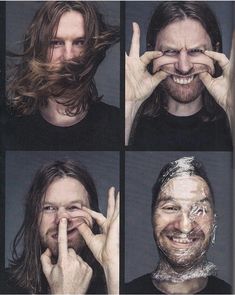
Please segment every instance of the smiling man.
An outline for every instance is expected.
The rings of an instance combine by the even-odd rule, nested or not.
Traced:
[[[4,144],[6,148],[12,149],[39,150],[55,150],[59,149],[68,150],[104,148],[118,149],[120,144],[119,115],[118,109],[101,101],[102,97],[98,93],[94,78],[96,71],[106,55],[107,50],[113,45],[119,41],[119,28],[105,23],[103,17],[93,3],[76,1],[50,1],[42,4],[36,13],[25,35],[23,52],[19,54],[10,54],[10,56],[21,58],[8,74],[8,95],[7,99],[11,117],[5,128]]]
[[[213,192],[209,181],[202,164],[192,157],[185,157],[169,163],[162,169],[153,187],[152,194],[152,217],[153,233],[159,253],[160,259],[156,269],[151,274],[147,274],[136,279],[126,285],[125,293],[150,294],[193,294],[197,293],[202,294],[225,294],[232,293],[231,286],[219,278],[215,277],[216,269],[215,265],[207,260],[206,254],[210,245],[214,242],[216,222],[215,219],[215,208]]]
[[[1,293],[34,294],[66,294],[107,293],[113,294],[119,293],[119,196],[115,197],[115,190],[112,186],[109,191],[107,217],[99,212],[97,192],[92,178],[86,170],[73,160],[51,162],[45,165],[36,173],[28,193],[26,196],[24,221],[14,240],[11,264],[1,281]]]
[[[147,51],[140,57],[140,29],[138,23],[133,23],[133,33],[130,52],[126,57],[126,144],[138,149],[169,150],[231,150],[232,144],[229,123],[225,111],[227,111],[226,99],[229,95],[230,64],[228,59],[222,54],[222,39],[217,21],[213,13],[205,3],[190,1],[168,1],[160,4],[156,9],[149,24],[147,35]],[[213,92],[211,88],[212,78],[214,83]],[[219,105],[223,106],[224,110]]]

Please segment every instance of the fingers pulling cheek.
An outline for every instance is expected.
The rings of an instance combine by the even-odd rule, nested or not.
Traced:
[[[80,210],[80,212],[75,215],[77,216],[73,216],[70,220],[72,223],[73,227],[77,227],[78,228],[82,223],[86,223],[91,229],[93,225],[93,220],[91,216],[86,212],[82,210]]]
[[[178,60],[177,58],[173,57],[166,56],[162,56],[158,58],[153,60],[153,73],[157,72],[158,71],[164,66],[168,65],[172,67]]]
[[[199,56],[201,57],[191,57],[191,61],[195,66],[198,65],[205,66],[206,69],[207,67],[207,71],[211,74],[213,74],[215,72],[214,63],[212,59],[204,54],[203,54],[201,55]]]

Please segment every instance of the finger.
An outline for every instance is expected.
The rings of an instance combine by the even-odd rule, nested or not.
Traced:
[[[208,56],[212,58],[218,62],[222,69],[226,68],[226,67],[229,63],[229,61],[227,57],[222,53],[215,52],[213,51],[209,51],[207,50],[203,53]]]
[[[140,58],[141,61],[147,66],[152,60],[162,56],[164,54],[160,51],[148,51],[144,53]]]
[[[138,24],[134,22],[132,23],[133,31],[133,32],[131,44],[129,56],[135,57],[139,57],[140,47],[140,29]]]
[[[58,248],[59,254],[58,256],[59,260],[60,260],[66,257],[68,252],[67,237],[67,220],[66,218],[62,218],[59,223],[58,236]]]
[[[206,87],[208,89],[209,89],[211,84],[213,83],[214,79],[208,72],[202,72],[204,73],[200,73],[199,76],[199,77],[203,83]]]
[[[108,199],[107,214],[107,219],[109,220],[112,216],[114,212],[115,204],[115,188],[113,187],[111,187],[108,192]]]
[[[80,233],[85,241],[88,247],[90,248],[92,243],[91,242],[95,235],[93,233],[89,227],[84,223],[80,225],[78,229]]]
[[[118,191],[116,198],[115,207],[113,217],[113,219],[117,219],[115,218],[119,217],[120,205],[120,194]]]
[[[92,210],[84,206],[82,206],[82,209],[87,212],[93,217],[91,218],[94,218],[98,225],[104,230],[104,228],[103,227],[106,221],[106,219],[103,215],[103,214]]]
[[[158,84],[169,76],[170,74],[161,70],[162,71],[157,72],[152,76],[152,80],[154,84],[154,85],[156,88]]]
[[[52,266],[53,266],[51,260],[51,256],[52,256],[51,252],[49,248],[47,248],[45,252],[41,255],[40,259],[42,264],[42,268],[44,273],[47,278],[51,272]]]

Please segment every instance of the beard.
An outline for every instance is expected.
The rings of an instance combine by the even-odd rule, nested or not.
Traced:
[[[183,74],[180,72],[172,69],[172,66],[165,65],[167,66],[162,66],[162,70],[170,74],[172,74],[165,79],[166,80],[163,80],[161,84],[162,84],[163,88],[169,97],[170,97],[176,101],[183,104],[187,104],[192,102],[194,101],[199,97],[200,97],[205,87],[201,80],[199,78],[198,74],[204,72],[208,72],[209,70],[207,66],[203,65],[194,68],[189,72],[187,74]],[[183,84],[178,83],[174,80],[175,78],[179,80],[182,79],[193,79],[189,83]]]
[[[52,228],[48,230],[44,236],[40,238],[41,240],[41,244],[44,250],[48,248],[49,248],[51,252],[53,257],[57,259],[58,255],[58,228]],[[80,234],[77,228],[73,228],[75,229],[69,230],[67,231],[68,239],[67,238],[68,248],[69,248],[75,249],[73,250],[78,254],[81,252],[85,245],[85,241],[84,240]]]
[[[201,258],[205,255],[210,245],[211,237],[207,238],[205,237],[205,233],[201,230],[194,230],[188,234],[184,234],[178,230],[172,230],[164,229],[160,234],[157,240],[157,244],[161,257],[165,260],[174,268],[182,269],[189,268],[199,262]],[[187,241],[182,243],[180,247],[180,243],[174,244],[174,241],[178,241],[183,240]]]

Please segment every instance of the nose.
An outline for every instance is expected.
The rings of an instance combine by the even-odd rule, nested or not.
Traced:
[[[58,210],[56,214],[56,224],[60,224],[59,223],[62,218],[66,218],[69,222],[70,216],[70,214],[63,208],[62,208]]]
[[[178,61],[175,63],[175,67],[179,72],[183,74],[187,74],[190,73],[190,72],[193,67],[193,65],[190,59],[190,55],[189,57],[186,50],[181,50],[179,53],[178,57]]]
[[[175,228],[176,228],[183,233],[187,234],[188,233],[192,230],[194,226],[194,222],[187,213],[185,213],[185,212],[181,214],[175,223]]]
[[[70,59],[74,58],[74,54],[73,47],[72,43],[68,42],[70,43],[65,43],[64,53],[63,56],[64,60],[72,60]]]

